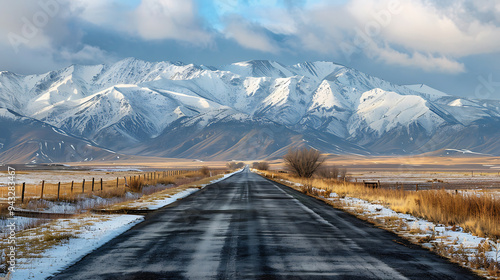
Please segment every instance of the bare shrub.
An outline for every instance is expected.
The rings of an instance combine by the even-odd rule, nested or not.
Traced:
[[[231,170],[242,168],[246,165],[242,162],[238,162],[238,163],[231,161],[233,162],[228,162],[227,164],[227,168]]]
[[[333,179],[338,180],[339,178],[339,174],[340,172],[338,167],[334,166],[324,166],[320,168],[319,167],[316,173],[318,177],[326,179]]]
[[[269,163],[264,161],[265,162],[255,162],[252,164],[254,169],[263,170],[269,170]]]
[[[141,192],[143,187],[146,185],[145,182],[146,181],[142,178],[132,178],[132,179],[129,184],[129,189],[134,192]]]
[[[204,176],[208,176],[210,175],[210,171],[209,167],[205,166],[204,166],[200,168],[199,172]]]
[[[297,176],[306,178],[310,178],[323,163],[325,159],[321,155],[321,153],[317,150],[309,148],[304,148],[300,149],[289,150],[288,152],[284,157],[285,164],[291,171],[295,172]]]

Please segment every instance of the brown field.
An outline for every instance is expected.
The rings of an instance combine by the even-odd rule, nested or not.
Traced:
[[[177,182],[184,177],[200,176],[199,169],[189,168],[182,169],[168,169],[160,171],[145,172],[143,171],[113,171],[71,170],[32,170],[26,171],[16,170],[16,196],[18,200],[22,199],[23,187],[24,181],[24,197],[25,201],[42,198],[48,200],[73,200],[78,196],[95,194],[102,197],[122,196],[126,191],[133,191],[134,183],[141,181],[149,184],[164,183],[169,182],[173,180]],[[0,180],[0,201],[6,201],[8,196],[7,181],[7,173],[3,171],[2,180]],[[213,174],[208,173],[207,176],[223,173],[225,169],[211,169]]]
[[[347,196],[383,204],[397,212],[410,214],[414,216],[426,219],[437,224],[458,225],[477,236],[500,239],[500,197],[489,192],[478,195],[470,195],[465,192],[453,192],[442,190],[409,191],[400,189],[374,188],[365,187],[362,183],[342,182],[317,178],[309,179],[297,178],[292,175],[268,171],[263,174],[274,179],[283,179],[300,183],[304,186],[298,187],[292,184],[289,186],[314,196],[320,195],[311,188],[323,190],[322,196],[329,197],[332,192],[341,197]]]
[[[500,189],[500,157],[473,156],[455,157],[423,156],[403,156],[399,157],[379,156],[370,157],[354,155],[328,155],[325,164],[347,169],[349,181],[360,182],[364,180],[373,181],[380,181],[382,186],[386,188],[403,188],[407,190],[415,189],[417,184],[422,189],[496,189]],[[86,179],[85,190],[90,192],[92,177],[95,181],[94,189],[100,190],[100,179],[103,178],[103,190],[116,188],[116,180],[118,176],[118,185],[123,186],[125,182],[124,177],[137,176],[144,173],[176,169],[197,170],[204,166],[216,169],[225,168],[228,161],[204,161],[189,159],[162,158],[137,156],[121,161],[99,161],[79,163],[65,163],[76,170],[60,170],[56,167],[52,170],[16,170],[17,184],[17,194],[21,193],[21,183],[26,182],[27,196],[37,197],[41,195],[41,181],[45,180],[45,191],[50,195],[57,195],[57,183],[61,182],[61,196],[71,194],[71,181],[73,181],[73,192],[82,192],[82,180]],[[277,170],[284,169],[283,160],[269,161],[271,170]],[[0,186],[6,186],[6,171],[0,171]],[[0,187],[0,197],[6,197],[7,193],[5,188]],[[140,171],[112,171],[126,168],[140,169]],[[98,171],[94,169],[110,169],[111,171]],[[251,165],[253,161],[243,161]]]

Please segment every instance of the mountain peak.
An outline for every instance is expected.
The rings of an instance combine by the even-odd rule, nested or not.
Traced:
[[[141,145],[153,143],[151,152],[169,156],[196,156],[197,145],[210,144],[214,153],[225,154],[221,147],[240,152],[236,147],[252,146],[251,140],[268,142],[271,153],[287,150],[279,138],[287,134],[287,145],[294,145],[295,140],[310,139],[313,146],[335,153],[358,151],[377,153],[401,153],[423,147],[430,137],[450,138],[441,148],[472,149],[495,149],[496,135],[479,132],[468,133],[472,135],[482,135],[480,141],[453,141],[477,123],[492,125],[500,122],[500,102],[484,104],[471,99],[459,100],[425,85],[400,86],[342,65],[326,61],[304,62],[293,65],[285,65],[271,60],[250,60],[217,67],[167,62],[149,62],[134,58],[127,58],[113,64],[101,65],[75,65],[41,75],[19,76],[9,72],[0,72],[0,106],[57,128],[70,134],[91,140],[106,148],[119,151],[130,149],[138,151]],[[227,139],[226,135],[235,135],[236,130],[247,137]],[[10,116],[9,112],[4,110],[0,115]],[[494,127],[486,131],[499,131]],[[262,129],[263,124],[272,130]]]
[[[405,85],[405,87],[418,92],[429,95],[429,97],[438,98],[442,97],[449,96],[448,94],[433,88],[425,84],[416,84],[412,85]]]

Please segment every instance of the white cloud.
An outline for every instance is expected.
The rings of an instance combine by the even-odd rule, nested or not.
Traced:
[[[433,72],[456,73],[461,73],[465,72],[465,65],[454,60],[452,60],[443,56],[437,57],[430,55],[426,55],[417,52],[410,54],[399,52],[393,49],[387,48],[375,48],[375,52],[373,56],[376,59],[378,59],[388,64],[392,64],[404,66],[409,67],[415,67],[420,68],[426,71]]]
[[[192,0],[185,0],[181,1],[175,0],[143,0],[142,2],[134,13],[134,17],[133,26],[130,26],[131,30],[135,28],[137,33],[143,38],[148,40],[165,39],[172,39],[205,45],[210,43],[212,39],[211,34],[203,30],[199,21],[196,9]]]
[[[212,44],[212,34],[204,29],[201,19],[198,13],[197,8],[193,0],[142,0],[140,4],[136,7],[132,7],[123,3],[114,1],[82,0],[76,0],[72,6],[73,10],[80,11],[81,18],[91,23],[99,26],[105,29],[113,30],[141,38],[145,40],[158,40],[171,39],[204,46]]]
[[[243,48],[280,55],[284,51],[291,53],[315,53],[334,59],[341,58],[355,52],[362,53],[372,60],[380,61],[389,65],[400,65],[416,67],[430,72],[460,73],[467,70],[461,60],[472,55],[483,55],[498,54],[500,49],[500,3],[496,0],[461,0],[451,1],[423,0],[362,0],[334,1],[324,0],[278,1],[251,0],[242,6],[231,0],[218,0],[214,2],[216,20],[208,19],[206,21],[221,25],[211,29],[200,13],[197,0],[143,0],[135,5],[118,0],[39,0],[10,1],[0,0],[3,8],[0,12],[0,44],[3,60],[10,62],[16,48],[20,51],[18,57],[21,62],[25,58],[43,54],[45,65],[58,65],[64,62],[74,62],[99,63],[111,54],[84,42],[85,25],[115,33],[119,36],[147,41],[171,40],[210,49],[218,37],[236,41]],[[22,29],[30,31],[25,21],[33,22],[37,15],[42,24],[35,25],[36,31],[25,36]],[[40,3],[58,3],[57,11],[47,11]],[[391,13],[391,3],[399,4],[400,12]],[[52,57],[54,63],[47,63],[47,57]],[[46,23],[42,13],[49,15]]]
[[[461,57],[478,54],[497,52],[500,48],[500,27],[491,23],[482,23],[479,18],[471,18],[466,16],[467,12],[464,7],[457,4],[454,9],[450,9],[442,10],[437,7],[426,2],[405,0],[400,0],[403,11],[401,14],[394,16],[388,26],[384,28],[382,36],[384,41],[402,46],[411,51],[426,53],[432,53],[454,57]],[[368,19],[369,15],[363,14]]]
[[[264,52],[277,53],[279,50],[273,41],[263,32],[262,28],[255,27],[248,23],[244,22],[244,20],[240,18],[233,18],[228,20],[225,31],[227,37],[233,39],[240,45],[246,48],[251,49],[262,51]]]
[[[83,47],[77,50],[63,49],[58,51],[58,57],[64,61],[70,62],[73,64],[92,64],[96,62],[104,63],[109,62],[116,60],[112,55],[104,51],[97,47],[88,45],[83,45]]]
[[[457,60],[472,55],[498,53],[500,49],[500,4],[495,1],[486,0],[473,2],[465,0],[455,1],[450,6],[427,0],[352,0],[342,4],[324,1],[299,9],[282,9],[280,13],[266,11],[259,13],[259,23],[264,27],[276,33],[286,35],[294,38],[285,41],[288,46],[297,50],[309,50],[338,56],[351,55],[353,51],[362,52],[370,58],[392,64],[418,67],[426,71],[452,73],[460,73],[465,71],[465,65]],[[489,11],[485,10],[478,2],[482,2],[489,7]],[[488,22],[484,20],[486,11],[490,14]]]

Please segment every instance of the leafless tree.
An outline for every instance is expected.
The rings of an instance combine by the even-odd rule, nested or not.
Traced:
[[[227,168],[232,170],[234,169],[238,169],[243,167],[246,165],[242,162],[237,162],[239,163],[233,162],[229,162],[226,164]]]
[[[284,161],[287,168],[296,173],[300,177],[310,178],[323,163],[325,159],[318,150],[310,148],[303,148],[299,149],[290,149],[284,157]]]
[[[319,177],[327,179],[333,179],[337,180],[339,176],[339,171],[338,167],[334,166],[324,166],[320,168],[319,167],[316,173]]]
[[[318,167],[317,173],[316,171],[317,176],[322,177],[320,178],[339,180],[343,180],[346,178],[347,170],[344,168],[340,168],[336,166],[323,166],[319,168]]]
[[[199,171],[200,171],[201,174],[205,176],[209,176],[210,174],[210,170],[208,166],[202,166]]]
[[[269,170],[269,163],[264,161],[262,162],[254,162],[253,161],[252,166],[254,169],[263,170]]]

